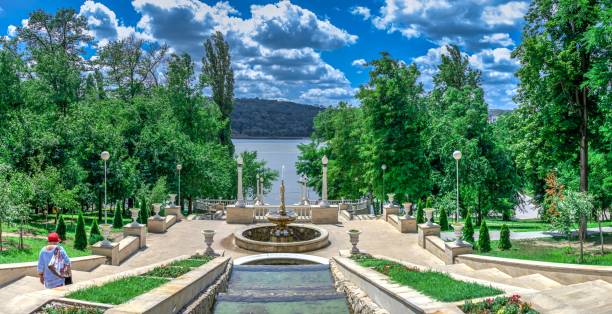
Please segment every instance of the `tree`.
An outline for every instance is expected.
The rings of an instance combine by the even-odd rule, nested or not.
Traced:
[[[580,226],[585,224],[585,220],[593,211],[594,207],[592,203],[592,197],[586,193],[582,192],[569,191],[558,204],[559,213],[557,217],[553,219],[553,225],[559,225],[563,227],[564,231],[570,233],[573,226],[577,225]],[[580,243],[580,263],[584,262],[584,250],[583,248],[586,234],[578,232]]]
[[[425,222],[424,211],[424,206],[422,201],[420,199],[417,204],[417,208],[416,221],[417,224],[421,224]]]
[[[66,226],[64,220],[63,215],[60,214],[59,220],[57,224],[55,232],[58,234],[61,242],[65,241],[67,239],[66,236]]]
[[[486,220],[483,220],[480,227],[479,234],[478,244],[478,248],[480,252],[489,252],[491,249],[490,237],[488,228],[486,224]]]
[[[76,232],[75,233],[74,248],[78,250],[83,250],[87,247],[87,243],[88,241],[86,232],[85,228],[85,224],[82,212],[79,212],[77,220]]]
[[[103,238],[99,229],[98,224],[96,219],[94,218],[91,225],[90,231],[89,244],[92,245],[102,240]]]
[[[123,226],[122,211],[120,206],[119,203],[118,203],[114,211],[113,224],[113,228],[118,229],[122,228]]]
[[[142,224],[147,224],[150,211],[150,208],[148,207],[147,200],[143,197],[141,200],[140,206],[139,217],[138,221]]]
[[[440,227],[442,231],[446,231],[449,230],[448,220],[448,216],[445,208],[443,207],[441,210],[439,215],[440,215],[439,221]]]
[[[467,215],[465,219],[465,224],[463,230],[463,239],[470,243],[474,244],[474,226],[472,220],[472,215],[470,210],[468,210]]]
[[[219,134],[219,140],[222,145],[228,147],[230,157],[235,152],[231,140],[231,134],[230,117],[233,109],[234,91],[234,74],[231,65],[231,58],[229,50],[229,45],[225,40],[221,32],[216,31],[215,34],[205,41],[204,45],[205,51],[205,55],[202,59],[202,73],[200,81],[205,86],[210,86],[212,90],[212,98],[214,102],[220,109],[222,121],[224,125]]]
[[[500,239],[498,243],[498,248],[501,250],[509,250],[512,246],[510,238],[510,230],[506,224],[503,224],[500,231]]]

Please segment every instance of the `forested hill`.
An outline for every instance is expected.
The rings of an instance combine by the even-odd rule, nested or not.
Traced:
[[[231,116],[232,137],[237,138],[266,137],[270,138],[289,137],[309,137],[313,129],[313,120],[317,113],[324,109],[323,107],[294,103],[295,102],[260,99],[256,98],[254,99],[236,99],[234,105],[234,109]]]

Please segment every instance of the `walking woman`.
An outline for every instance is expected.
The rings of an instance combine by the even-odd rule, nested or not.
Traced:
[[[67,277],[71,279],[70,260],[64,249],[58,245],[60,241],[58,234],[53,232],[48,235],[48,245],[47,245],[41,249],[39,256],[37,269],[40,281],[47,288],[53,288],[65,285]]]

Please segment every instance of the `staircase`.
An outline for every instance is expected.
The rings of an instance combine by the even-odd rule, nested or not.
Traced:
[[[345,295],[336,291],[333,282],[328,265],[234,265],[227,292],[217,295],[214,313],[219,314],[232,313],[307,313],[336,314],[349,313]]]
[[[470,278],[487,281],[493,283],[532,290],[532,293],[520,293],[523,299],[541,313],[553,313],[557,314],[574,313],[585,313],[594,314],[612,313],[612,284],[602,280],[597,280],[569,285],[564,285],[550,278],[540,274],[533,274],[513,277],[495,268],[489,268],[476,270],[465,264],[460,263],[450,265],[438,266],[437,270]]]

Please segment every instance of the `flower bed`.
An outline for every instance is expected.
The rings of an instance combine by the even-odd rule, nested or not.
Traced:
[[[363,267],[368,267],[388,276],[390,280],[404,286],[408,286],[434,299],[444,302],[451,302],[463,300],[503,294],[503,291],[492,287],[472,282],[466,282],[454,279],[448,275],[444,273],[432,271],[421,271],[418,269],[410,268],[398,263],[383,259],[374,258],[365,254],[355,254],[350,257]]]
[[[520,300],[520,295],[514,295],[510,297],[504,297],[488,298],[483,301],[474,303],[469,300],[467,300],[461,308],[465,313],[472,314],[538,314],[538,312],[532,309],[530,305]]]
[[[106,309],[88,305],[75,304],[71,304],[57,301],[53,301],[43,306],[38,310],[33,313],[36,314],[102,314]]]

